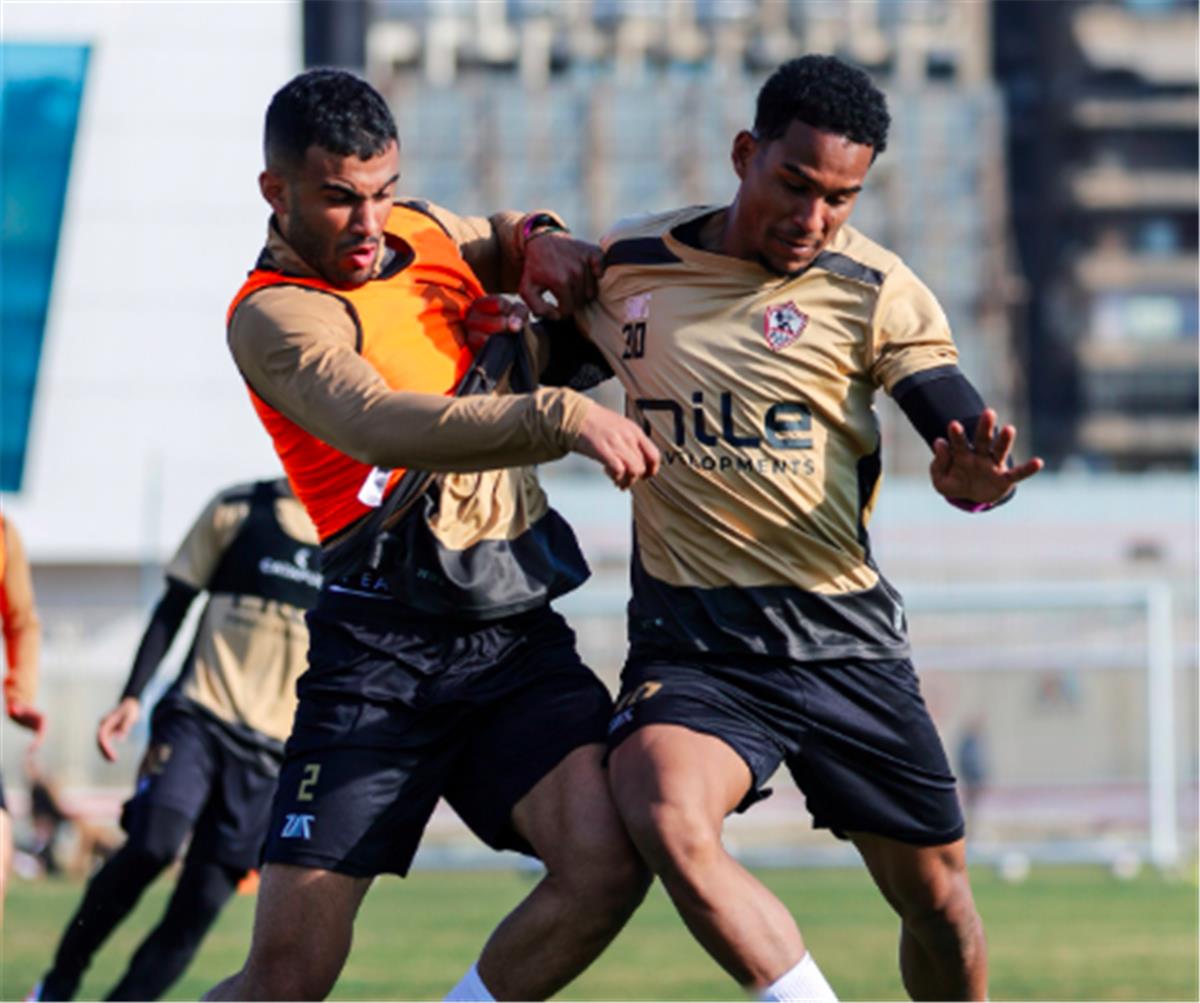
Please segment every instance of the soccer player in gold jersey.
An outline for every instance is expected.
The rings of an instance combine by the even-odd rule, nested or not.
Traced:
[[[986,943],[967,877],[963,823],[953,777],[910,662],[903,602],[872,561],[866,527],[879,484],[881,444],[871,397],[881,388],[896,400],[934,450],[930,473],[934,489],[958,507],[979,511],[1006,501],[1043,463],[1010,464],[1015,428],[998,422],[960,371],[947,321],[935,298],[898,257],[845,224],[874,161],[885,149],[889,118],[884,97],[862,72],[830,56],[807,56],[781,66],[759,93],[754,127],[735,136],[731,158],[740,183],[731,205],[686,208],[621,224],[604,240],[606,268],[597,301],[579,316],[581,325],[628,392],[628,408],[664,453],[660,474],[633,487],[635,535],[629,657],[610,731],[610,776],[619,811],[643,858],[659,876],[693,935],[735,980],[768,999],[834,999],[787,908],[721,846],[723,818],[767,795],[762,787],[782,761],[791,769],[816,823],[852,841],[901,923],[899,967],[914,999],[984,999],[987,991]]]

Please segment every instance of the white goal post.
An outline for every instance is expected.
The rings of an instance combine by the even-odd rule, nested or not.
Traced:
[[[1086,610],[1135,610],[1145,617],[1144,655],[1149,807],[1149,835],[1147,853],[1151,862],[1161,868],[1175,867],[1180,861],[1178,782],[1176,746],[1173,598],[1171,587],[1164,582],[1108,583],[1046,582],[1021,582],[1000,584],[971,584],[948,586],[909,586],[903,591],[907,608],[911,614],[960,612]]]

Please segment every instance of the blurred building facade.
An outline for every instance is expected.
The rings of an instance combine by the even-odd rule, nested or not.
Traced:
[[[965,367],[990,403],[1019,422],[1023,417],[1023,379],[1011,320],[1022,289],[1015,277],[1006,195],[1004,105],[990,68],[990,23],[987,5],[937,0],[917,2],[793,3],[702,0],[531,2],[379,0],[367,6],[366,74],[389,98],[401,129],[403,189],[463,212],[484,212],[502,206],[554,208],[581,234],[594,239],[623,216],[694,203],[725,203],[737,188],[729,157],[734,135],[752,124],[757,90],[779,62],[809,52],[836,52],[868,70],[888,95],[894,124],[888,150],[873,168],[851,222],[902,256],[938,295],[955,331]],[[926,446],[889,405],[882,409],[886,471],[917,473],[929,462]]]
[[[1093,468],[1137,471],[1153,467],[1195,469],[1197,445],[1197,224],[1198,198],[1197,5],[1189,0],[1049,3],[1009,0],[994,5],[997,73],[1004,85],[1009,111],[1009,168],[1013,221],[1030,295],[1025,348],[1038,446],[1054,461],[1077,455]]]

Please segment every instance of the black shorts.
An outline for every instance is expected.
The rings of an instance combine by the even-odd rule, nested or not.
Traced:
[[[720,737],[748,763],[754,783],[739,811],[768,795],[763,786],[784,761],[804,796],[815,826],[833,830],[840,838],[849,832],[873,833],[916,845],[942,845],[962,838],[964,827],[953,775],[939,737],[922,698],[914,669],[909,659],[797,663],[777,659],[718,657],[691,659],[631,656],[622,674],[622,690],[610,727],[610,751],[640,727],[664,722]]]
[[[190,831],[192,835],[189,858],[215,861],[230,867],[247,870],[258,864],[275,786],[275,777],[234,752],[218,732],[219,727],[199,715],[160,703],[152,719],[149,744],[140,766],[134,795],[124,804],[120,822],[132,843],[158,856],[169,857],[176,854]]]
[[[406,623],[398,630],[381,623],[346,622],[349,605],[336,617],[326,601],[310,614],[310,669],[316,680],[336,678],[338,669],[380,686],[383,673],[411,675],[413,684],[385,701],[353,691],[349,674],[342,694],[302,678],[294,731],[288,742],[263,859],[364,877],[386,872],[406,874],[438,797],[444,797],[474,833],[492,848],[534,853],[511,825],[512,808],[537,782],[580,745],[603,742],[612,705],[608,691],[578,657],[573,633],[559,615],[547,608],[486,624]]]

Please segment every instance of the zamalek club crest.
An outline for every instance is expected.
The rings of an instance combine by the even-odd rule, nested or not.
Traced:
[[[764,333],[769,348],[776,353],[787,348],[797,340],[808,325],[809,317],[798,309],[792,301],[768,306],[764,316]]]

